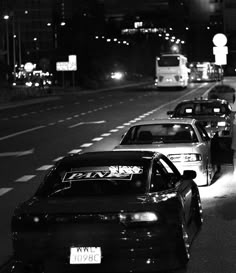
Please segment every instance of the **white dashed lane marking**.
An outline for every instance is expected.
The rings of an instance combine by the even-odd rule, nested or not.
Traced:
[[[100,136],[104,137],[112,135],[109,133],[105,133]]]
[[[8,192],[12,190],[14,188],[0,188],[0,196],[1,196]]]
[[[36,176],[37,175],[25,175],[21,177],[14,181],[17,182],[27,182]]]
[[[98,138],[93,138],[92,141],[99,141],[103,139],[102,137],[96,137]]]
[[[72,154],[76,154],[81,152],[83,150],[81,149],[74,149],[69,152],[67,153]]]
[[[52,161],[54,162],[57,162],[64,158],[62,155],[61,157],[56,158]]]
[[[17,132],[13,134],[6,136],[0,138],[0,141],[3,140],[7,139],[20,135],[30,132],[40,129],[47,127],[45,126],[40,126],[36,127],[29,129],[23,131]]]
[[[83,144],[79,147],[84,148],[89,147],[94,144],[91,143],[85,143]]]
[[[53,165],[44,165],[40,167],[35,170],[42,171],[48,170],[53,167]]]

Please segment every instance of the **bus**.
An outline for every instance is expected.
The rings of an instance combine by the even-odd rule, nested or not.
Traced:
[[[189,70],[187,66],[187,59],[184,55],[180,54],[163,54],[159,57],[156,57],[155,82],[155,86],[158,87],[177,87],[186,88],[188,84],[188,78]]]
[[[211,62],[193,62],[189,64],[189,67],[190,71],[189,78],[190,82],[204,82],[217,81],[221,81],[223,78],[223,71],[222,67]]]

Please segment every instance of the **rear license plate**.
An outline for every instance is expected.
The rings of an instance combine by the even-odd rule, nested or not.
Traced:
[[[101,262],[101,248],[99,247],[71,247],[70,250],[70,264],[100,264]]]

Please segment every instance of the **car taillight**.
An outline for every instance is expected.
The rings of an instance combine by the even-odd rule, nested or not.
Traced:
[[[200,154],[190,153],[186,153],[184,154],[169,154],[167,157],[173,162],[192,162],[201,161],[202,159]]]
[[[130,225],[128,224],[148,223],[146,224],[156,223],[159,219],[158,215],[156,213],[152,212],[136,212],[134,213],[120,213],[119,216],[120,222],[126,225],[126,224]]]

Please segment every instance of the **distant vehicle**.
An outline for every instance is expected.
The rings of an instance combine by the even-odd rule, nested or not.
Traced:
[[[209,136],[212,137],[218,132],[220,134],[229,135],[231,131],[231,107],[229,103],[225,100],[215,99],[205,99],[199,98],[201,99],[187,100],[183,101],[178,104],[173,111],[168,111],[167,113],[170,117],[175,118],[194,118],[200,121],[200,122],[204,127],[208,133]]]
[[[184,55],[180,54],[164,54],[159,57],[156,58],[155,81],[155,86],[158,87],[177,87],[186,88],[188,84],[188,72],[189,70],[187,66],[187,59]]]
[[[190,71],[189,78],[190,82],[202,82],[221,81],[223,78],[223,70],[220,66],[210,62],[193,62],[189,64],[189,67]]]
[[[211,140],[206,131],[199,121],[187,118],[183,119],[159,119],[137,123],[129,128],[127,132],[122,139],[119,145],[115,147],[115,150],[149,150],[163,153],[165,155],[173,162],[181,173],[185,170],[195,170],[198,176],[194,180],[199,186],[206,185],[210,185],[216,172],[216,164],[212,162],[212,149]]]
[[[12,234],[14,254],[14,264],[12,272],[42,272],[46,273],[61,272],[154,272],[168,268],[184,267],[190,258],[190,245],[203,223],[201,202],[197,185],[192,179],[197,175],[194,171],[185,171],[182,176],[174,165],[161,153],[128,151],[118,152],[110,151],[108,152],[94,152],[71,156],[63,159],[56,167],[51,170],[33,197],[16,208],[12,221]]]

